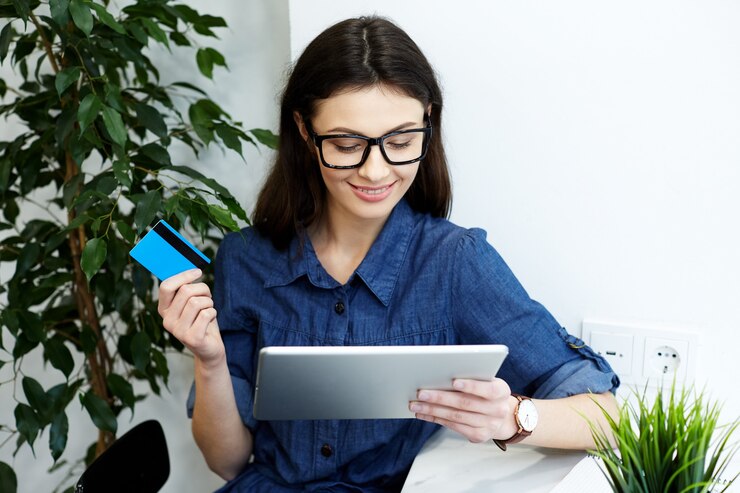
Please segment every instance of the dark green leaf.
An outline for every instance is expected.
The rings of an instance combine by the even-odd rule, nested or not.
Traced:
[[[144,332],[139,332],[133,336],[131,344],[131,349],[134,365],[140,372],[145,373],[150,361],[150,355],[151,341],[148,335]]]
[[[13,469],[7,464],[3,462],[0,462],[0,490],[4,493],[17,493],[17,478],[15,473]]]
[[[163,44],[169,48],[169,42],[166,33],[161,29],[157,23],[150,19],[145,17],[139,19],[151,37],[157,41]]]
[[[169,34],[170,40],[172,40],[176,45],[181,46],[190,46],[191,44],[189,40],[182,33],[178,32],[172,32]]]
[[[13,356],[15,360],[27,354],[34,349],[39,345],[39,340],[32,340],[28,337],[27,332],[21,332],[16,339],[15,344],[13,348]]]
[[[45,333],[43,327],[43,321],[38,313],[27,311],[20,311],[18,315],[19,316],[20,328],[24,334],[28,337],[29,341],[34,342],[41,342],[45,337]]]
[[[69,16],[68,12],[69,0],[50,0],[49,3],[52,17],[57,24],[62,27],[66,25],[69,21]]]
[[[166,137],[168,133],[167,127],[163,118],[159,111],[155,108],[145,104],[141,103],[134,106],[137,114],[137,118],[142,125],[160,138]]]
[[[14,200],[7,200],[4,207],[3,212],[4,217],[11,223],[15,224],[15,220],[18,216],[20,211],[16,201]]]
[[[117,422],[116,418],[107,402],[102,399],[91,391],[87,391],[81,398],[81,402],[90,415],[93,422],[99,429],[106,430],[115,433],[117,430]]]
[[[7,55],[13,32],[10,21],[5,26],[0,33],[0,63],[2,63]]]
[[[189,167],[185,166],[173,165],[166,168],[172,170],[199,181],[218,193],[227,197],[232,197],[232,194],[228,190],[213,179],[205,177],[203,174]]]
[[[214,219],[221,225],[232,231],[238,231],[239,227],[231,215],[229,210],[222,208],[218,206],[209,204],[208,207],[209,212]]]
[[[134,221],[137,227],[137,234],[141,234],[145,229],[154,219],[161,206],[161,193],[156,190],[151,190],[146,193],[143,198],[140,199],[136,206]]]
[[[97,182],[96,186],[96,190],[106,195],[110,195],[118,187],[118,183],[115,177],[108,174],[104,176],[99,175],[100,178]]]
[[[68,420],[66,415],[63,411],[55,415],[50,427],[49,446],[53,459],[56,462],[63,452],[66,447],[69,427]]]
[[[87,36],[89,36],[93,28],[93,17],[90,11],[90,8],[88,3],[81,0],[70,0],[69,7],[69,11],[76,26]]]
[[[113,395],[114,395],[120,399],[126,407],[133,408],[135,404],[135,398],[133,389],[133,385],[120,375],[111,373],[107,378],[108,385]]]
[[[130,164],[123,160],[114,160],[112,165],[115,178],[123,187],[131,188],[132,182],[130,175]]]
[[[270,130],[262,129],[253,129],[249,131],[251,132],[260,143],[272,149],[277,149],[279,144],[279,137],[271,132]]]
[[[108,132],[115,143],[124,148],[127,138],[127,133],[120,113],[114,109],[108,106],[104,106],[102,111],[103,121]]]
[[[21,17],[27,23],[30,12],[30,8],[29,4],[27,0],[12,0],[12,2],[19,17]]]
[[[81,256],[81,267],[86,276],[89,281],[98,271],[105,260],[107,253],[107,245],[104,238],[93,238],[87,242]]]
[[[33,242],[35,243],[27,243],[20,252],[16,265],[15,277],[21,278],[34,266],[37,264],[41,249],[40,244]]]
[[[121,24],[117,22],[115,18],[108,12],[104,6],[93,2],[89,4],[96,12],[100,21],[112,29],[120,34],[126,35],[127,33]]]
[[[80,129],[80,133],[84,133],[86,128],[95,121],[100,111],[102,104],[98,97],[93,93],[89,93],[80,103],[77,118],[78,118]]]
[[[55,86],[57,93],[61,96],[64,92],[64,91],[78,80],[81,72],[79,67],[69,67],[57,73],[55,80]]]
[[[47,418],[50,413],[52,403],[41,385],[35,379],[26,376],[22,380],[22,386],[29,405],[43,418]]]
[[[44,342],[45,356],[51,363],[53,367],[60,370],[68,379],[74,367],[74,362],[71,353],[62,340],[53,337]]]
[[[122,237],[126,241],[131,244],[133,244],[136,238],[136,234],[135,233],[129,224],[123,221],[117,221],[116,226]]]
[[[40,429],[40,422],[34,410],[29,406],[25,404],[18,404],[15,409],[14,414],[16,421],[16,428],[21,435],[29,444],[33,451],[33,444],[37,436]]]
[[[207,77],[207,78],[212,79],[212,74],[214,63],[212,59],[210,54],[207,49],[199,49],[196,55],[196,59],[198,67],[201,73]]]
[[[91,354],[96,349],[97,339],[96,335],[89,326],[85,325],[82,330],[80,334],[80,341],[84,354]]]
[[[173,86],[182,87],[199,93],[202,95],[207,97],[207,93],[205,92],[201,89],[194,85],[186,82],[176,82],[171,84]]]
[[[242,156],[242,145],[237,133],[232,130],[231,127],[226,124],[220,124],[216,126],[216,132],[223,142],[228,148],[233,150]]]

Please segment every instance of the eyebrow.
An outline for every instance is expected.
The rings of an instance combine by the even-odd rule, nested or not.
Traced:
[[[336,127],[327,131],[327,134],[338,133],[342,133],[358,135],[364,135],[358,131],[345,127]],[[415,126],[419,123],[411,121],[413,122],[406,122],[391,129],[384,134],[383,135],[404,129],[408,127]]]

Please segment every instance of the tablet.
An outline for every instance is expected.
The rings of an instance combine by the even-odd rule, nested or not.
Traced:
[[[276,346],[262,348],[259,354],[253,413],[257,420],[359,419],[414,418],[414,414],[408,409],[409,401],[416,399],[418,389],[451,389],[453,378],[489,380],[494,377],[509,351],[505,345],[451,345],[447,346]]]

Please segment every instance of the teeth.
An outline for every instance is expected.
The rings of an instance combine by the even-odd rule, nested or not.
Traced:
[[[389,187],[385,187],[378,189],[366,189],[358,187],[356,188],[363,193],[370,195],[378,195],[386,191]]]

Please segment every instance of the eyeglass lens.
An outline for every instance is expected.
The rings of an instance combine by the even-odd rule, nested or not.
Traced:
[[[338,137],[323,140],[322,145],[323,158],[327,164],[335,166],[353,166],[360,163],[368,145],[367,140],[349,137]],[[385,138],[382,143],[385,155],[391,163],[401,163],[416,160],[423,155],[424,131],[420,130],[412,130]]]

